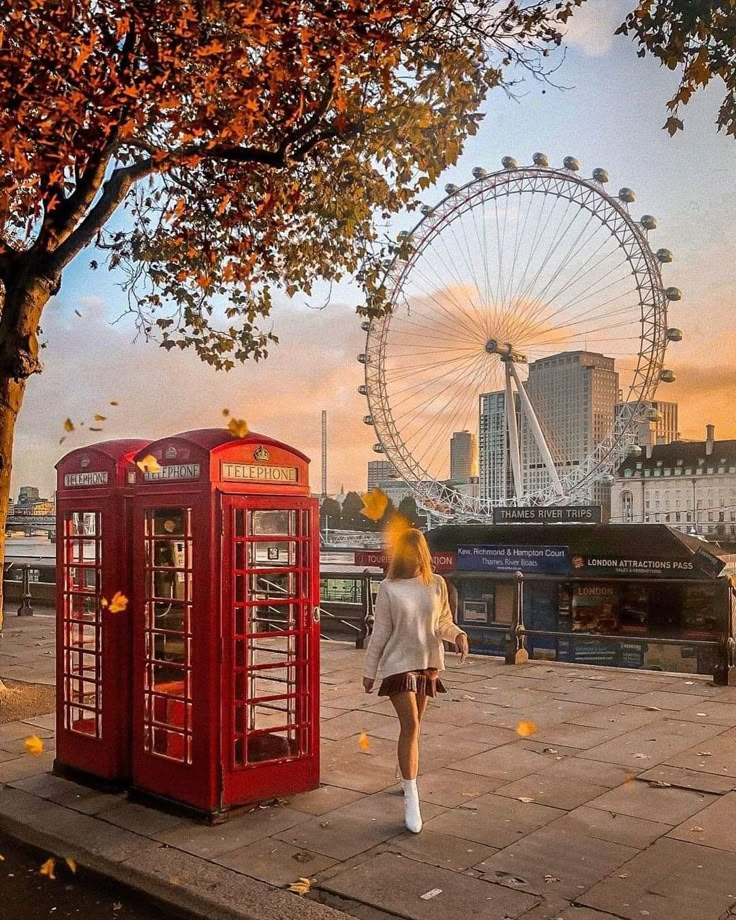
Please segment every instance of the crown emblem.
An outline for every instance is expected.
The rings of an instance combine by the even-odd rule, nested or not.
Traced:
[[[253,455],[255,460],[262,462],[266,462],[270,460],[270,454],[264,445],[259,445],[255,450]]]
[[[80,465],[82,469],[86,469],[90,464],[90,460],[88,456],[84,455],[80,460]]]
[[[165,455],[166,459],[175,459],[178,453],[176,447],[171,445],[166,448]]]

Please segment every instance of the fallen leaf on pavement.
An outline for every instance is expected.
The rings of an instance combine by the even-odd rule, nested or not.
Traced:
[[[299,878],[298,880],[290,885],[289,886],[288,890],[302,896],[306,895],[311,889],[316,880],[315,879]]]
[[[546,883],[553,883],[558,882],[561,880],[557,877],[552,875],[546,875],[545,874],[544,879]]]
[[[652,706],[648,706],[644,708],[648,711],[662,711],[660,707]]]
[[[708,751],[701,751],[697,752],[698,756],[709,757],[707,756],[712,756],[712,752]]]
[[[42,865],[39,870],[39,874],[47,877],[53,880],[56,878],[55,873],[55,860],[53,857],[49,857]]]
[[[521,796],[523,797],[517,797],[519,802],[526,803],[531,803],[535,801],[534,798],[526,796]]]
[[[673,784],[660,780],[647,780],[648,784],[652,787],[663,788],[670,788]]]
[[[557,749],[551,748],[552,747],[548,747],[543,749],[542,753],[547,754],[556,754],[558,753]]]
[[[644,753],[637,752],[632,754],[633,757],[639,759],[650,759],[650,755],[648,755]]]
[[[694,826],[689,829],[691,832],[700,833],[704,832],[704,828],[699,826]]]
[[[24,739],[24,745],[26,752],[34,756],[38,756],[43,753],[44,747],[44,741],[37,736],[33,735]]]
[[[361,751],[367,753],[370,747],[370,742],[367,733],[364,731],[360,733],[358,741],[358,745]]]

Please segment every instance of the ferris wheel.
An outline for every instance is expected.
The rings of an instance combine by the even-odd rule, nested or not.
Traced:
[[[505,156],[501,171],[473,170],[473,180],[461,187],[447,184],[442,202],[421,207],[422,217],[412,231],[399,234],[399,248],[385,280],[391,309],[384,315],[362,323],[368,339],[359,360],[365,365],[365,382],[359,388],[370,408],[363,421],[376,429],[374,451],[389,460],[397,477],[409,483],[420,505],[443,518],[487,519],[495,506],[563,504],[591,500],[597,483],[611,483],[613,472],[627,455],[636,452],[642,426],[657,421],[652,402],[660,382],[673,382],[675,373],[664,367],[666,344],[682,340],[681,330],[667,326],[668,302],[681,300],[681,291],[662,282],[661,265],[673,261],[669,249],[652,250],[648,237],[658,224],[651,214],[636,220],[629,213],[636,194],[626,187],[613,196],[604,189],[609,177],[603,168],[584,178],[576,158],[565,157],[563,168],[551,167],[545,154],[536,153],[530,167]],[[450,478],[450,440],[454,432],[464,432],[476,454],[470,465],[480,478],[458,483]]]

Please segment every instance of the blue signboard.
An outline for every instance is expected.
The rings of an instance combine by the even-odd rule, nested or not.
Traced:
[[[569,548],[565,546],[523,545],[462,545],[457,547],[457,569],[467,571],[500,572],[514,572],[519,571],[526,574],[566,573],[569,568]]]

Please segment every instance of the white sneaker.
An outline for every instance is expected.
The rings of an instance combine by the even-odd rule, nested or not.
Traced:
[[[402,780],[402,788],[404,793],[405,815],[405,827],[412,833],[417,834],[421,832],[423,824],[421,814],[419,797],[416,778],[413,780]]]

